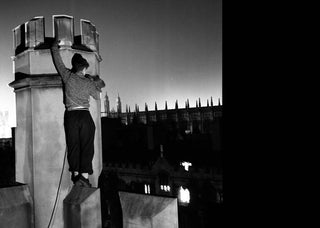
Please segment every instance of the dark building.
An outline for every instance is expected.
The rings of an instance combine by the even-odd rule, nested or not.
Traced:
[[[201,107],[200,99],[195,108],[190,108],[187,100],[185,109],[179,109],[177,103],[175,109],[169,110],[165,104],[165,110],[157,110],[157,103],[154,111],[149,111],[146,104],[144,111],[140,111],[137,105],[133,113],[127,107],[125,113],[117,112],[109,112],[106,117],[102,117],[102,141],[104,166],[100,181],[102,204],[104,227],[121,227],[121,208],[117,192],[123,191],[155,195],[164,195],[178,198],[179,228],[196,227],[217,227],[221,218],[223,199],[223,186],[221,152],[222,104],[215,106],[207,100],[207,106]]]
[[[12,138],[0,138],[0,157],[1,155],[0,164],[0,174],[1,172],[0,179],[0,187],[4,187],[11,186],[16,184],[15,179],[15,152],[14,147],[15,143],[14,130],[16,128],[12,128]]]
[[[151,159],[156,159],[159,155],[159,149],[161,144],[166,154],[165,157],[171,161],[177,162],[181,160],[187,160],[194,163],[213,165],[218,168],[221,168],[221,155],[222,147],[221,143],[222,115],[222,105],[213,106],[211,98],[211,106],[207,100],[207,106],[203,107],[199,106],[192,108],[189,107],[189,103],[187,100],[185,109],[178,109],[177,102],[175,109],[168,109],[166,104],[164,110],[157,110],[157,103],[154,111],[149,111],[147,104],[144,111],[139,111],[139,107],[136,105],[135,111],[131,113],[130,109],[126,108],[126,112],[109,112],[106,117],[102,117],[102,126],[103,150],[105,154],[106,161],[133,161],[135,160],[148,162]]]
[[[212,102],[201,108],[200,99],[196,107],[190,109],[188,100],[184,109],[179,109],[177,103],[175,109],[168,109],[166,105],[164,110],[158,110],[155,103],[155,111],[149,111],[146,105],[144,111],[139,111],[138,105],[133,113],[127,108],[125,113],[118,112],[109,112],[107,116],[101,118],[103,157],[104,167],[99,179],[99,186],[101,190],[101,202],[103,227],[111,227],[115,228],[122,227],[122,214],[118,191],[124,191],[159,196],[177,197],[178,201],[178,214],[179,228],[204,227],[219,227],[222,222],[223,202],[223,174],[221,157],[222,149],[221,141],[222,121],[222,105],[213,106]],[[0,145],[0,152],[2,156],[0,167],[2,173],[0,183],[1,187],[15,184],[14,129],[13,127],[12,139],[2,139]]]

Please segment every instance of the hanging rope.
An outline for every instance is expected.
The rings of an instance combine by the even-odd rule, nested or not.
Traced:
[[[53,209],[51,215],[50,220],[48,226],[48,228],[50,228],[51,223],[56,211],[58,199],[59,199],[60,188],[61,186],[62,178],[65,165],[67,150],[67,146],[65,152],[64,156],[62,169],[61,173],[58,187],[56,195],[56,197]]]

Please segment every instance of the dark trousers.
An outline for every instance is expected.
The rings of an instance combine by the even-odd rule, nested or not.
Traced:
[[[94,145],[95,125],[89,111],[83,110],[75,110],[73,111],[65,111],[64,118],[64,123],[68,152],[67,157],[69,165],[69,171],[73,172],[77,171],[80,173],[86,173],[93,174],[92,163],[94,152]]]

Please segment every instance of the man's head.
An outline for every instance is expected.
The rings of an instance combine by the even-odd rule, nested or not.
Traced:
[[[83,58],[81,54],[77,53],[76,52],[73,56],[71,61],[73,70],[75,73],[83,71],[83,70],[88,68],[89,66],[89,64],[85,58]]]

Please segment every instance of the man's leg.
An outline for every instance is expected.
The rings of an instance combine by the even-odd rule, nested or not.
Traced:
[[[79,172],[77,171],[73,172],[72,171],[71,178],[71,179],[74,184],[78,181],[80,176],[79,177]]]
[[[68,151],[67,156],[69,167],[69,171],[72,172],[72,181],[75,182],[75,177],[79,174],[80,166],[80,150],[79,135],[79,131],[78,116],[76,111],[69,111],[71,112],[66,111],[65,113],[64,120],[65,133],[66,137],[67,151]]]
[[[95,125],[89,111],[83,111],[83,116],[80,133],[80,149],[81,153],[80,158],[80,171],[81,175],[87,179],[89,178],[87,177],[93,173],[92,164],[93,157],[94,153],[94,143],[95,129]]]

